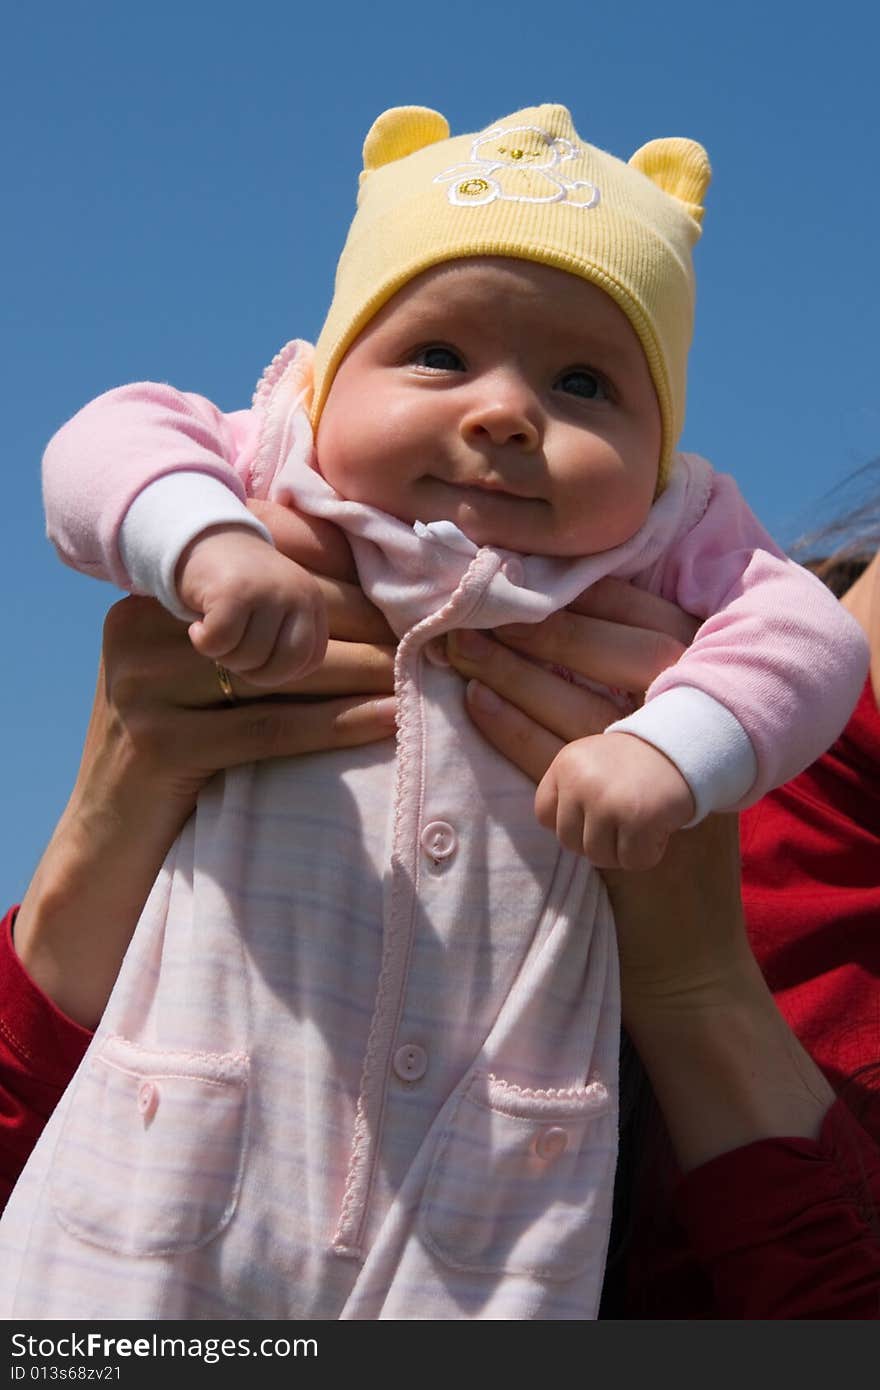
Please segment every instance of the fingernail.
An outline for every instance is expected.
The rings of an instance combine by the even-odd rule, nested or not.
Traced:
[[[380,721],[388,723],[392,725],[396,725],[397,715],[397,702],[396,698],[392,696],[376,699],[372,704],[372,711]]]
[[[462,629],[449,634],[449,639],[454,649],[462,656],[478,661],[484,659],[488,656],[490,648],[490,642],[481,632],[470,629]]]
[[[466,688],[468,701],[484,712],[489,713],[497,713],[502,707],[502,702],[498,695],[492,690],[478,681],[471,679]]]
[[[445,636],[433,639],[426,644],[425,653],[430,662],[435,665],[448,667],[450,664],[446,648],[447,646],[447,640]]]

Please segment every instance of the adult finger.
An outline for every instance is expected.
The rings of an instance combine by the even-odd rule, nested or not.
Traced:
[[[248,502],[249,508],[268,529],[278,551],[317,574],[357,584],[357,572],[348,543],[342,531],[326,520],[303,515],[285,506],[264,500],[252,499]]]
[[[270,690],[252,683],[246,675],[227,671],[233,698],[241,703],[280,697],[294,698],[381,695],[394,693],[394,648],[351,642],[338,642],[332,639],[328,642],[324,660],[319,668],[304,677],[282,681]],[[182,661],[177,663],[174,688],[168,691],[176,704],[193,709],[221,705],[229,702],[229,697],[221,687],[215,665],[197,657],[197,668],[184,670]]]
[[[380,611],[368,600],[358,585],[315,574],[315,578],[325,603],[331,636],[338,639],[369,643],[393,643],[397,640]]]
[[[331,639],[328,643],[324,661],[320,668],[307,677],[280,686],[280,693],[309,695],[378,694],[390,694],[394,687],[394,664],[395,650],[393,646]],[[247,698],[246,683],[243,693]]]
[[[376,698],[351,697],[343,699],[293,702],[284,700],[266,699],[210,711],[189,711],[174,726],[181,755],[192,769],[208,772],[249,762],[359,745],[391,737],[395,727],[396,703],[392,697]],[[167,742],[161,754],[168,758]]]
[[[504,644],[515,648],[538,660],[562,666],[600,683],[634,692],[643,692],[661,672],[678,660],[686,649],[686,645],[666,632],[632,626],[578,613],[569,608],[558,611],[540,623],[504,625],[495,629],[495,636]]]
[[[248,506],[268,528],[279,551],[313,573],[325,598],[332,636],[368,642],[385,642],[394,640],[393,634],[379,611],[365,596],[359,584],[356,569],[346,537],[337,527],[323,519],[305,516],[279,504],[251,499]]]
[[[229,703],[220,686],[214,662],[194,650],[185,625],[169,614],[153,599],[130,596],[113,604],[106,615],[104,625],[105,674],[103,683],[110,703],[127,714],[139,710],[199,709]],[[374,642],[329,641],[324,664],[304,680],[283,682],[275,693],[289,695],[329,696],[387,694],[393,690],[394,647]],[[240,701],[266,698],[267,693],[238,676],[233,676],[233,692]]]
[[[690,644],[700,625],[700,620],[685,612],[675,604],[659,596],[625,581],[609,576],[599,581],[583,592],[570,606],[575,612],[634,627],[664,633],[686,646]]]
[[[515,705],[499,696],[495,691],[477,681],[470,681],[466,689],[466,708],[473,722],[486,740],[536,784],[540,781],[565,742],[537,722]]]
[[[460,630],[447,635],[448,660],[465,676],[477,679],[560,739],[566,742],[602,731],[621,713],[609,700],[542,667],[485,634],[474,630]]]

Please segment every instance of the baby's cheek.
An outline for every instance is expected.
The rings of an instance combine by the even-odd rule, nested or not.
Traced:
[[[341,439],[335,430],[320,438],[316,446],[316,458],[319,471],[327,483],[344,499],[357,502],[366,502],[382,507],[382,501],[372,480],[370,470],[364,467],[356,444],[349,439]]]
[[[638,531],[648,516],[652,500],[651,495],[643,496],[633,490],[620,476],[605,469],[581,470],[555,487],[553,495],[552,542],[547,544],[547,552],[562,556],[575,557],[601,553],[622,544]]]
[[[342,464],[340,456],[343,452],[337,439],[337,430],[326,413],[319,423],[315,439],[315,459],[319,472],[331,486],[337,487],[337,482]]]

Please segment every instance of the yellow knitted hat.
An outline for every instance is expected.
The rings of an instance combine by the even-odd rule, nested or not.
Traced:
[[[641,341],[657,393],[664,429],[657,490],[662,489],[684,419],[686,361],[692,333],[695,289],[690,251],[700,235],[702,201],[712,173],[703,146],[684,138],[654,139],[625,163],[579,139],[568,111],[560,105],[544,105],[514,113],[479,133],[450,138],[447,120],[435,111],[420,107],[392,108],[378,118],[366,137],[356,214],[338,265],[334,297],[316,347],[312,420],[317,425],[334,376],[346,351],[368,322],[400,288],[424,270],[445,261],[475,256],[508,256],[548,264],[584,278],[608,293],[626,314]]]

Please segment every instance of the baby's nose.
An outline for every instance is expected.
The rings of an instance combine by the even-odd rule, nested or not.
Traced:
[[[528,450],[538,447],[541,437],[540,412],[532,394],[524,390],[502,389],[488,391],[465,412],[461,424],[463,436],[471,442],[490,442],[496,446],[513,444]]]

